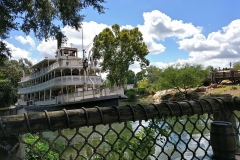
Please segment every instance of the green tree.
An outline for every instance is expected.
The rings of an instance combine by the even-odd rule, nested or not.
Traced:
[[[26,0],[22,1],[16,0],[0,0],[0,45],[1,43],[0,51],[0,55],[4,55],[11,56],[11,50],[7,49],[6,44],[3,40],[9,37],[9,33],[13,30],[22,30],[26,34],[33,32],[37,39],[41,40],[43,39],[47,39],[50,37],[55,37],[61,33],[61,26],[70,26],[77,30],[81,27],[81,23],[86,15],[81,14],[82,10],[88,7],[92,7],[100,13],[104,13],[105,8],[101,5],[106,2],[103,0],[53,0]],[[56,23],[57,20],[60,23]]]
[[[127,84],[135,84],[136,83],[135,78],[135,74],[132,70],[128,70],[127,75]]]
[[[214,67],[210,65],[206,67],[206,70],[210,73],[215,71]]]
[[[146,69],[142,69],[141,71],[137,73],[135,77],[137,85],[143,78],[144,77],[146,77]]]
[[[20,80],[23,74],[23,69],[26,75],[30,74],[30,67],[32,66],[32,62],[25,58],[23,58],[18,61],[14,60],[5,59],[5,60],[0,68],[0,75],[1,85],[0,92],[2,92],[0,99],[0,104],[4,104],[0,106],[3,107],[7,107],[11,105],[16,103],[17,97],[18,83]],[[7,94],[12,97],[10,97],[10,98],[5,94]],[[7,100],[6,102],[6,98],[8,98]]]
[[[159,82],[161,76],[162,70],[159,68],[155,66],[150,66],[146,68],[146,73],[147,73],[146,75],[148,79],[149,84],[156,83],[154,82]]]
[[[140,62],[140,67],[149,66],[149,61],[145,57],[149,52],[146,45],[143,41],[142,34],[137,27],[129,30],[125,29],[120,30],[120,27],[117,23],[110,28],[105,28],[98,36],[94,44],[94,58],[103,58],[103,62],[101,64],[103,72],[108,72],[109,76],[108,77],[112,85],[119,85],[123,86],[125,81],[127,77],[127,73],[130,65],[136,61]]]
[[[147,77],[143,77],[143,79],[139,82],[138,87],[139,88],[146,88],[147,87],[149,83]]]
[[[163,71],[163,72],[160,83],[162,88],[164,89],[175,88],[179,90],[179,92],[181,92],[185,94],[186,98],[188,98],[188,96],[187,89],[189,88],[196,87],[203,84],[203,80],[205,80],[208,74],[208,71],[204,69],[202,65],[191,65],[187,63],[183,65],[176,64],[168,67]],[[183,91],[181,90],[182,88],[183,90]]]
[[[13,60],[7,60],[9,59],[5,60],[1,68],[0,67],[0,71],[4,76],[4,78],[8,80],[14,88],[17,88],[18,87],[18,83],[20,80],[23,72],[23,68],[27,74],[27,72],[29,72],[26,67],[25,69],[23,66],[23,62],[21,58],[19,61]]]
[[[233,68],[236,70],[240,70],[240,62],[236,62],[233,64]]]
[[[3,80],[3,79],[1,80],[0,78],[0,106],[1,108],[8,107],[12,104],[14,104],[14,101],[15,103],[17,98],[16,95],[16,91],[11,84],[7,79]]]

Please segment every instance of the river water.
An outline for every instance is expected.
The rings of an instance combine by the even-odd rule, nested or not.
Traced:
[[[44,137],[45,137],[51,140],[57,139],[54,141],[63,145],[69,145],[73,147],[67,147],[63,154],[66,159],[72,159],[78,154],[77,151],[81,149],[81,154],[85,155],[86,158],[88,158],[96,151],[105,155],[111,149],[111,145],[108,143],[114,143],[119,135],[115,134],[121,132],[121,137],[125,137],[127,140],[132,134],[133,130],[135,134],[140,132],[143,127],[138,128],[140,122],[136,122],[118,123],[111,125],[111,129],[109,131],[109,126],[99,125],[95,128],[91,127],[82,127],[78,130],[74,129],[66,129],[61,131],[60,133],[56,132],[44,132]],[[164,136],[155,142],[159,145],[155,145],[154,149],[153,154],[157,156],[164,151],[166,154],[161,154],[158,158],[163,160],[168,159],[167,154],[172,156],[171,157],[172,160],[178,160],[182,158],[180,153],[184,153],[184,159],[192,159],[193,153],[200,159],[210,159],[210,157],[201,158],[203,154],[204,156],[206,152],[204,151],[209,145],[210,134],[208,130],[206,130],[202,133],[201,131],[206,127],[206,123],[204,121],[200,121],[196,124],[199,131],[196,129],[192,132],[194,126],[188,123],[185,129],[185,125],[187,117],[180,119],[180,123],[176,123],[173,128],[174,132],[171,133],[167,141],[164,142],[164,138],[167,139]],[[149,121],[142,121],[141,125],[146,127],[149,125]],[[118,159],[119,157],[113,154],[107,155],[112,159]],[[129,158],[131,157],[128,150],[124,153],[124,157]],[[207,152],[208,155],[212,155],[212,151],[210,146]],[[95,155],[89,159],[99,159],[99,155]],[[117,146],[119,152],[121,150],[121,146]],[[179,152],[174,152],[175,146]],[[207,115],[201,117],[203,119],[207,118]],[[158,146],[165,145],[163,149]],[[93,147],[96,147],[98,150],[94,151]],[[115,145],[121,145],[121,143],[115,143]],[[129,105],[136,105],[136,103],[132,103]],[[204,149],[196,147],[199,145]],[[88,145],[83,146],[87,141]],[[125,105],[125,103],[121,103],[121,106]],[[195,139],[190,141],[189,140],[190,138]],[[173,125],[175,121],[172,119]],[[162,125],[161,121],[158,125]],[[210,120],[207,125],[210,125]],[[125,127],[128,129],[122,129]],[[171,121],[169,119],[169,124]],[[195,140],[199,142],[195,142]],[[85,146],[82,148],[80,147]]]

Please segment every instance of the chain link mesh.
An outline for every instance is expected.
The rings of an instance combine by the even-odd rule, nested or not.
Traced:
[[[12,150],[2,146],[1,148],[8,150],[10,156],[20,159],[28,160],[32,159],[55,160],[84,160],[119,159],[123,160],[134,159],[142,159],[146,160],[159,159],[169,159],[173,160],[184,159],[211,159],[212,154],[212,149],[210,143],[210,124],[213,120],[213,114],[201,112],[201,113],[192,115],[174,116],[166,116],[159,118],[157,117],[152,119],[136,121],[129,121],[118,123],[96,125],[90,126],[78,127],[71,129],[69,124],[69,129],[58,129],[54,131],[50,131],[31,133],[30,132],[23,135],[18,135],[19,146]],[[240,111],[233,111],[230,116],[237,120],[236,127],[234,124],[234,128],[239,137],[239,127]],[[236,150],[240,149],[239,142]],[[15,149],[22,148],[16,153]],[[99,114],[102,112],[98,109]]]

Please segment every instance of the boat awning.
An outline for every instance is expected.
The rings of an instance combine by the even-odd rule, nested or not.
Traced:
[[[50,65],[54,63],[55,61],[56,63],[56,58],[46,58],[44,59],[31,67],[31,69],[35,69],[40,68],[47,66],[48,66],[48,63]]]

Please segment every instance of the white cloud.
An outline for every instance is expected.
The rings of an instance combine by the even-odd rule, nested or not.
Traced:
[[[76,30],[72,28],[67,26],[62,29],[62,30],[67,37],[68,39],[67,44],[65,44],[65,46],[69,46],[72,45],[72,47],[78,48],[80,58],[82,55],[82,41],[83,43],[83,47],[86,51],[87,47],[89,50],[91,47],[92,42],[95,36],[99,34],[104,28],[108,27],[110,27],[104,24],[99,24],[95,22],[91,21],[92,22],[83,22],[82,24],[83,30],[76,31]],[[47,41],[43,41],[38,45],[37,49],[40,53],[42,58],[47,57],[53,57],[55,56],[55,52],[57,48],[57,41],[52,39],[51,39],[46,42]],[[82,34],[83,32],[83,36],[82,38]]]
[[[55,57],[55,53],[57,48],[57,41],[52,39],[50,39],[46,41],[42,41],[37,47],[37,49],[40,53],[40,57],[42,58],[46,57],[53,58]]]
[[[139,25],[137,26],[143,35],[143,39],[149,50],[150,54],[158,54],[164,52],[166,49],[166,47],[162,45],[159,41],[169,37],[176,37],[179,39],[185,38],[201,32],[201,27],[196,27],[189,23],[185,23],[180,20],[173,20],[168,16],[157,10],[153,10],[155,11],[143,13],[144,23],[143,25]],[[82,31],[83,31],[83,48],[86,49],[88,45],[90,45],[95,35],[99,34],[103,29],[107,27],[112,27],[105,24],[99,24],[95,22],[92,21],[88,22],[83,22],[83,30],[80,29],[80,31],[77,31],[69,27],[64,27],[62,30],[68,38],[68,46],[72,45],[82,51]],[[52,43],[56,43],[56,41],[48,41],[48,43],[43,42],[38,46],[38,50],[40,51],[42,56],[45,57],[45,56],[49,57],[56,48]],[[135,27],[128,25],[124,26],[119,26],[123,29],[131,29]],[[80,54],[81,57],[81,51]]]
[[[192,36],[201,32],[201,27],[196,27],[194,26],[190,23],[184,23],[183,21],[179,20],[173,20],[168,16],[161,12],[157,10],[154,10],[150,12],[145,12],[143,13],[144,23],[143,25],[138,25],[138,26],[140,30],[143,34],[144,40],[148,47],[149,51],[153,54],[157,54],[161,53],[165,51],[166,47],[161,44],[160,42],[155,42],[158,41],[163,40],[166,38],[172,37],[176,37],[179,39],[181,39]]]
[[[34,65],[37,61],[38,60],[31,58],[31,53],[23,49],[16,47],[12,44],[8,43],[9,42],[4,41],[7,45],[7,47],[11,49],[12,56],[11,59],[18,60],[22,58],[26,58],[32,62]]]
[[[8,45],[6,46],[11,49],[12,55],[12,59],[17,59],[15,60],[22,58],[26,58],[30,57],[31,54],[29,54],[31,53],[23,49],[16,47],[13,45],[7,42],[4,42]]]
[[[143,35],[144,41],[148,47],[151,54],[158,54],[164,52],[167,48],[161,44],[166,38],[174,38],[179,45],[179,49],[187,51],[189,54],[189,59],[180,59],[176,62],[183,63],[193,63],[202,64],[206,66],[211,65],[215,67],[225,67],[229,66],[229,62],[235,63],[234,62],[238,61],[240,50],[240,20],[234,20],[228,25],[222,28],[223,29],[209,34],[210,35],[204,35],[201,33],[202,29],[201,27],[197,27],[190,23],[186,23],[181,20],[173,20],[168,16],[161,12],[156,10],[151,12],[147,12],[143,13],[144,23],[143,25],[139,25],[137,26]],[[83,48],[86,49],[91,43],[95,35],[99,34],[103,29],[107,27],[112,27],[105,24],[99,24],[95,22],[91,21],[92,22],[83,22],[83,29],[84,30],[77,31],[69,27],[64,27],[62,30],[68,38],[67,46],[70,46],[70,44],[79,49],[79,56],[82,56],[82,31],[83,31]],[[37,46],[37,48],[40,53],[42,58],[47,57],[54,57],[57,48],[57,44],[56,40],[50,40],[46,42],[44,41]],[[161,68],[164,68],[169,65],[175,62],[166,63],[160,62],[151,63],[151,64]],[[133,71],[140,71],[139,65],[135,64],[130,67]],[[125,25],[120,28],[131,29],[135,27],[130,25]],[[23,38],[18,37],[19,41]],[[22,44],[25,41],[21,40]],[[27,40],[27,37],[24,39]]]
[[[129,25],[124,25],[126,26],[121,26],[121,29],[128,29],[129,30],[135,28],[133,26]]]
[[[20,43],[25,44],[30,44],[30,46],[34,47],[35,46],[35,42],[34,41],[30,36],[26,36],[26,38],[25,38],[21,36],[17,36],[14,38],[20,42]]]
[[[194,26],[190,23],[185,23],[181,20],[173,20],[168,16],[161,12],[157,10],[153,10],[152,12],[145,12],[143,13],[144,23],[143,27],[145,28],[152,37],[158,40],[164,40],[165,38],[172,37],[176,37],[180,39],[181,39],[192,36],[192,35],[200,33],[202,29],[201,27],[196,27]]]
[[[231,62],[233,63],[237,61],[240,57],[240,19],[232,21],[228,26],[223,27],[222,30],[216,31],[218,32],[214,32],[210,33],[206,38],[203,34],[197,34],[190,38],[183,39],[178,42],[179,44],[179,49],[181,49],[185,50],[190,53],[189,54],[190,58],[189,61],[203,64],[206,66],[211,65],[217,68],[220,67],[229,67],[229,63]]]

